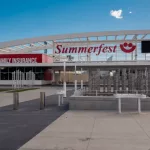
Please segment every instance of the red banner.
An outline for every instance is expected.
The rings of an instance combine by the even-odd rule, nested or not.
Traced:
[[[42,54],[0,54],[0,63],[49,63],[53,61],[54,60],[50,57],[46,55]]]

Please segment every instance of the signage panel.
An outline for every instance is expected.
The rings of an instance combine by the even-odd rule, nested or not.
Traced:
[[[63,45],[57,45],[56,47],[55,54],[59,54],[62,53],[64,54],[67,53],[65,54],[70,53],[96,53],[94,54],[99,55],[105,53],[115,53],[116,51],[118,46],[117,45],[113,46],[110,46],[109,44],[109,46],[105,44],[100,44],[99,46],[85,47],[87,46],[81,47],[63,47]],[[125,43],[120,44],[119,47],[124,53],[129,53],[133,52],[136,48],[136,44],[135,46],[134,44],[125,42]]]
[[[141,52],[144,53],[150,53],[150,41],[142,41],[141,46]]]
[[[0,63],[42,63],[42,54],[0,54]]]

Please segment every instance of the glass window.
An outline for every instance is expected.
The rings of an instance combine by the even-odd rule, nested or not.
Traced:
[[[36,67],[33,67],[33,72],[36,72]]]
[[[25,72],[27,72],[32,71],[32,67],[25,67]]]
[[[8,73],[8,79],[11,80],[12,80],[12,73]]]
[[[1,73],[1,80],[8,80],[8,73]]]
[[[38,72],[43,73],[46,72],[44,71],[51,68],[49,67],[33,67],[33,72],[37,72],[40,73]]]
[[[15,67],[10,67],[9,70],[9,72],[12,72],[16,71],[17,68]]]
[[[35,70],[35,72],[42,72],[42,68],[40,67],[36,67]]]
[[[18,70],[22,72],[26,71],[25,70],[25,68],[23,67],[17,67],[16,70]]]
[[[44,76],[43,73],[35,73],[35,80],[44,80]]]
[[[1,72],[8,72],[8,67],[1,67]]]

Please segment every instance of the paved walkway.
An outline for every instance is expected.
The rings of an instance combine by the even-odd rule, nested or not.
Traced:
[[[46,96],[46,107],[44,110],[40,110],[39,99],[30,100],[26,101],[20,103],[19,108],[18,110],[12,110],[12,105],[4,106],[5,107],[0,107],[0,150],[16,150],[18,149],[36,135],[40,132],[51,123],[59,117],[66,111],[64,110],[59,110],[55,102],[55,105],[53,101],[57,101],[58,97],[57,95]],[[67,93],[67,97],[68,96],[73,92],[72,91],[68,92]],[[9,103],[9,100],[8,102],[6,98],[3,102],[5,102]]]
[[[142,113],[141,115],[134,113],[124,113],[120,115],[114,112],[87,111],[68,111],[31,140],[18,150],[150,150],[150,112],[146,113]]]
[[[22,92],[19,92],[19,98],[20,96],[19,101],[21,102],[30,101],[28,100],[36,99],[40,98],[40,92],[45,92],[46,96],[50,96],[51,95],[56,94],[57,91],[62,90],[62,87],[40,87],[39,89],[26,91]],[[13,93],[0,92],[0,107],[1,107],[13,104]],[[72,89],[71,87],[69,88],[67,88],[67,90]]]

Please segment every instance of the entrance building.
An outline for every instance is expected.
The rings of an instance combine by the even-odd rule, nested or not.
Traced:
[[[12,72],[18,70],[25,73],[26,72],[31,71],[35,73],[35,85],[56,84],[64,82],[70,83],[74,83],[74,80],[78,80],[79,84],[81,79],[87,84],[89,89],[93,91],[97,90],[102,93],[114,93],[116,90],[121,92],[130,91],[128,92],[142,91],[145,93],[149,93],[150,89],[150,43],[150,30],[126,30],[124,31],[98,32],[86,33],[59,35],[24,39],[5,42],[0,42],[0,85],[11,85],[12,76]]]

